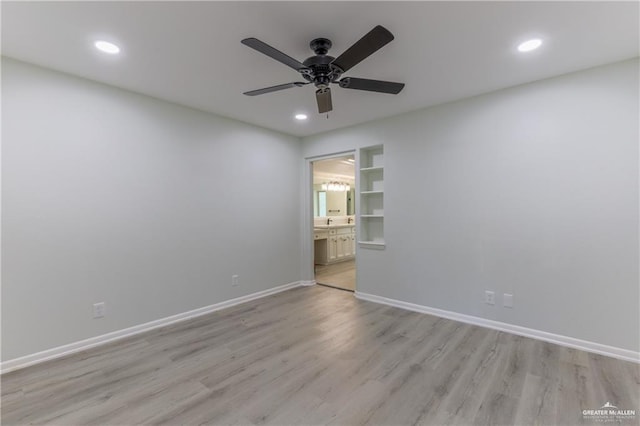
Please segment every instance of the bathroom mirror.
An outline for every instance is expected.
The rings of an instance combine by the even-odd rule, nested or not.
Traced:
[[[313,170],[313,199],[314,217],[355,215],[355,160],[353,155],[316,161],[312,162]]]
[[[355,215],[355,188],[351,187],[348,191],[330,191],[323,189],[321,184],[317,185],[314,185],[313,198],[314,196],[314,217]]]

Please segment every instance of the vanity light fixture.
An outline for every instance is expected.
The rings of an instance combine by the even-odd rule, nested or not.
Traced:
[[[301,113],[295,115],[295,119],[298,120],[303,121],[301,120],[305,120],[309,117],[305,114]]]
[[[350,191],[350,186],[348,183],[342,182],[333,181],[333,182],[324,183],[321,185],[321,189],[325,191],[332,191],[341,192]]]
[[[542,45],[542,41],[543,40],[535,38],[537,39],[532,39],[524,42],[518,45],[518,51],[523,52],[527,52],[532,51],[538,48]]]
[[[117,54],[120,52],[120,48],[116,45],[110,42],[108,42],[103,40],[99,40],[94,43],[95,47],[99,50],[105,53],[112,54]]]

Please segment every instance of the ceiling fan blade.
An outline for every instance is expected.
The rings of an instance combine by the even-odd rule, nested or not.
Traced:
[[[318,108],[318,112],[322,114],[323,113],[328,112],[332,110],[332,103],[331,92],[329,88],[321,89],[316,91],[316,97]]]
[[[305,70],[307,69],[302,63],[267,44],[255,38],[246,38],[241,41],[241,43],[258,51],[298,71]]]
[[[302,82],[291,82],[293,83],[288,83],[269,87],[246,92],[243,94],[249,96],[254,96],[268,93],[286,89],[296,87],[300,87],[310,83]]]
[[[349,77],[345,77],[339,81],[340,87],[352,89],[369,91],[393,94],[397,94],[405,87],[404,83],[400,83],[384,81],[365,79]]]
[[[331,63],[343,72],[345,72],[369,56],[394,39],[394,36],[386,29],[382,26],[378,25],[349,48]]]

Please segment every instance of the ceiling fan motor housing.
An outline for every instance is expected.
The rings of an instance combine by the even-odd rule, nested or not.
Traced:
[[[301,73],[304,78],[312,83],[320,89],[324,89],[328,87],[330,83],[335,82],[339,77],[341,73],[337,68],[331,65],[335,58],[326,54],[332,45],[331,41],[325,38],[318,38],[310,41],[310,48],[317,54],[308,58],[302,64],[312,72],[308,73]]]

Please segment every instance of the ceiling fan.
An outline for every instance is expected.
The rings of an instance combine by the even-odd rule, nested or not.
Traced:
[[[335,58],[326,54],[332,45],[331,41],[325,38],[318,38],[310,41],[310,47],[316,55],[308,58],[302,63],[267,44],[255,38],[242,39],[241,43],[258,51],[298,71],[306,81],[288,83],[250,91],[243,93],[249,96],[254,96],[295,87],[300,87],[313,83],[317,89],[316,96],[319,113],[325,113],[332,110],[332,104],[330,84],[337,84],[343,88],[394,94],[398,94],[404,87],[403,83],[374,80],[351,77],[340,78],[343,74],[372,54],[393,40],[394,36],[385,28],[378,25],[339,56]]]

